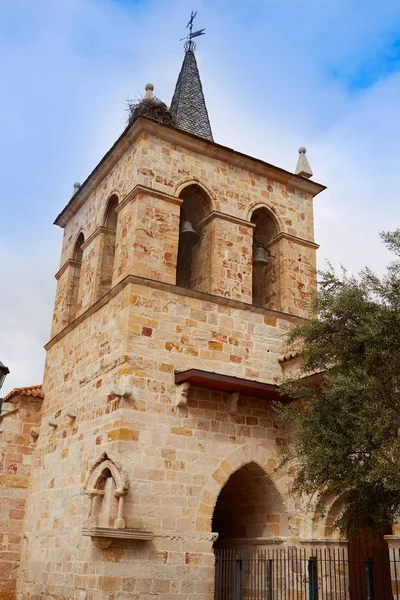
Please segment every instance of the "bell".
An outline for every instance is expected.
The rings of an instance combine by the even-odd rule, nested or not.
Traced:
[[[267,251],[263,246],[259,245],[255,250],[253,258],[253,265],[255,266],[259,266],[266,267],[268,264],[268,255]]]
[[[180,232],[180,241],[184,244],[191,247],[195,246],[199,241],[200,237],[199,233],[195,231],[190,221],[182,221]]]

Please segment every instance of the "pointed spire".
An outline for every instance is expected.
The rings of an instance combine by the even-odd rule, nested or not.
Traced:
[[[306,156],[306,147],[300,147],[298,151],[299,152],[299,156],[295,172],[295,174],[299,175],[306,178],[310,178],[313,174],[310,165]]]
[[[193,42],[188,44],[180,73],[177,82],[171,104],[170,110],[176,120],[177,128],[214,142],[199,73],[195,56],[193,49]]]

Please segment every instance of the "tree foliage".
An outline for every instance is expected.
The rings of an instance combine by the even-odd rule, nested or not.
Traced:
[[[301,373],[299,378],[283,382],[282,391],[299,400],[281,409],[282,418],[293,425],[292,443],[283,450],[282,462],[292,463],[296,476],[294,489],[310,494],[326,493],[335,497],[343,495],[344,507],[335,524],[343,533],[350,535],[359,527],[376,530],[395,521],[400,514],[400,281],[400,230],[381,234],[383,240],[396,257],[381,279],[367,268],[357,276],[348,276],[345,270],[339,277],[330,266],[320,274],[321,279],[318,292],[312,304],[310,318],[295,326],[289,337],[289,344],[300,344]],[[323,372],[319,384],[312,386],[305,376],[317,372]]]

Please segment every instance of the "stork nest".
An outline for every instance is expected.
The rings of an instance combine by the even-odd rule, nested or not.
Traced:
[[[128,103],[128,126],[132,124],[135,119],[141,116],[151,119],[163,125],[176,126],[176,122],[174,117],[166,105],[162,101],[155,97],[152,99],[143,99],[131,102]]]

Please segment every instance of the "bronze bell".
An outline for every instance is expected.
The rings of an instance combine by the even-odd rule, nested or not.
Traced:
[[[186,220],[182,222],[180,230],[180,241],[184,244],[191,247],[195,246],[199,242],[200,236],[198,232],[194,230],[191,222]]]
[[[253,258],[253,265],[255,266],[259,266],[266,267],[268,264],[268,254],[266,249],[261,245],[259,245],[255,250]]]

